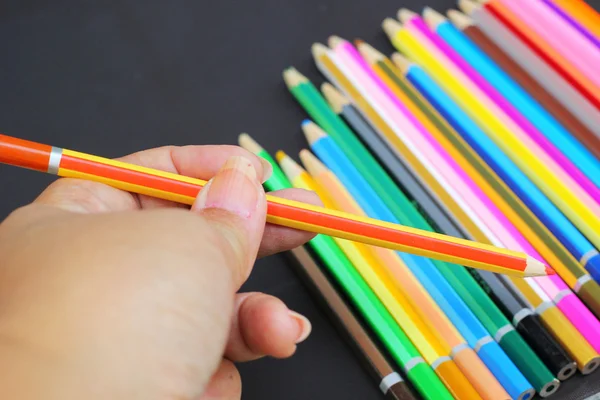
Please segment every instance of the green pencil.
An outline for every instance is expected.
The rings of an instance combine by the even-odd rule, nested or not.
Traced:
[[[427,365],[419,353],[383,305],[332,238],[328,236],[318,235],[310,241],[309,245],[321,260],[371,328],[394,360],[404,369],[405,374],[423,398],[434,400],[445,397],[446,389],[428,364]],[[292,188],[291,184],[279,166],[270,155],[247,135],[240,136],[240,144],[257,155],[269,161],[273,168],[273,175],[263,184],[268,191]],[[437,387],[443,389],[438,392]]]

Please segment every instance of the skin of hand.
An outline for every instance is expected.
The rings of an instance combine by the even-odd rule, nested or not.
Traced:
[[[16,210],[0,224],[0,389],[3,398],[27,400],[41,399],[182,400],[240,399],[242,382],[234,364],[267,356],[282,358],[291,356],[312,330],[308,319],[288,309],[280,299],[261,293],[237,293],[251,272],[255,258],[290,249],[310,240],[312,234],[266,224],[266,198],[261,185],[273,171],[267,162],[236,146],[190,146],[157,148],[123,157],[122,161],[210,181],[199,194],[192,209],[163,200],[135,195],[98,183],[62,178],[53,183],[31,204]],[[320,205],[315,193],[292,189],[272,193],[279,196]]]

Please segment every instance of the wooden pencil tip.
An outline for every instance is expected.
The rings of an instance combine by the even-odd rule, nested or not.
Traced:
[[[328,47],[321,43],[315,42],[311,47],[311,51],[312,55],[315,60],[319,60],[322,56],[327,54],[330,49]]]
[[[399,53],[397,52],[396,52],[392,54],[392,60],[402,73],[402,74],[406,74],[410,68],[412,64],[408,59]]]
[[[477,10],[480,6],[479,4],[470,0],[458,0],[458,6],[465,14],[470,15]]]
[[[402,8],[397,12],[397,16],[398,20],[404,24],[408,23],[409,21],[418,16],[418,14],[406,8]]]
[[[357,47],[358,50],[362,57],[366,60],[368,64],[374,64],[380,61],[384,60],[385,56],[377,50],[372,46],[365,42],[361,42]]]
[[[350,104],[349,99],[344,96],[341,92],[328,82],[324,82],[321,87],[321,91],[333,110],[336,114],[340,114],[345,106]]]
[[[526,267],[524,273],[525,277],[534,276],[540,276],[551,275],[555,273],[553,269],[547,266],[540,261],[530,256],[527,256],[526,261]]]
[[[398,32],[402,29],[402,24],[401,24],[397,21],[391,18],[387,18],[383,21],[382,26],[382,28],[387,36],[390,38],[394,38]]]
[[[356,47],[360,46],[363,42],[364,44],[364,40],[360,39],[355,39],[353,42]]]
[[[283,71],[283,78],[285,83],[288,88],[292,88],[308,81],[308,79],[303,75],[294,67],[289,67]]]
[[[333,49],[342,44],[348,41],[340,37],[335,35],[331,35],[328,39],[328,46],[332,49]]]
[[[327,167],[313,154],[307,149],[300,150],[299,156],[304,167],[308,172],[313,177],[318,175],[323,172],[327,171]]]
[[[241,133],[238,138],[238,142],[239,146],[253,153],[253,154],[257,154],[263,150],[262,146],[259,145],[249,134],[245,133]]]
[[[447,15],[451,22],[460,30],[464,30],[470,26],[474,25],[474,21],[469,17],[463,13],[457,10],[451,9],[447,11]]]
[[[327,136],[325,132],[316,124],[312,121],[308,120],[304,120],[302,123],[302,129],[305,136],[309,144],[311,145],[320,139]]]
[[[425,7],[423,11],[423,18],[427,24],[431,29],[435,31],[439,25],[447,20],[445,16],[430,7]]]
[[[275,154],[276,159],[279,163],[280,162],[285,158],[288,157],[286,153],[284,151],[280,150],[278,150]]]
[[[292,158],[282,151],[278,151],[276,154],[276,158],[282,170],[287,177],[291,180],[295,179],[299,175],[304,171],[301,166],[296,163]]]

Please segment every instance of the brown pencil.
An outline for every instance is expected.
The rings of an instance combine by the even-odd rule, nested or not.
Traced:
[[[340,295],[304,247],[298,247],[290,252],[301,267],[301,273],[308,282],[313,290],[326,306],[328,313],[341,331],[345,333],[364,365],[379,382],[379,387],[388,400],[416,400],[408,385],[399,374],[393,368],[373,341]]]
[[[524,89],[549,112],[568,130],[588,148],[596,157],[600,158],[600,139],[572,114],[552,95],[541,86],[537,81],[506,53],[501,49],[480,29],[474,24],[473,20],[464,14],[456,10],[450,10],[446,13],[453,24],[467,36],[483,51],[492,59]]]

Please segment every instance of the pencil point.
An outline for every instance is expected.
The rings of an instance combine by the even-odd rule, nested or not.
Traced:
[[[527,256],[526,261],[526,267],[523,274],[527,277],[530,276],[540,276],[551,275],[555,273],[553,269],[547,266],[542,262],[530,256]]]
[[[281,150],[278,150],[275,154],[276,159],[279,163],[280,162],[286,157],[287,157],[287,154]]]
[[[383,60],[386,57],[382,53],[377,50],[372,46],[365,42],[361,42],[357,47],[358,50],[362,57],[366,60],[368,64],[374,64]]]
[[[382,27],[384,31],[389,38],[394,38],[398,32],[402,29],[402,24],[401,24],[397,21],[391,18],[387,18],[382,22]]]
[[[264,150],[250,135],[246,133],[241,133],[238,138],[238,142],[239,146],[253,153],[253,154],[257,154],[263,150]]]
[[[333,35],[328,38],[328,46],[332,49],[348,41],[338,36],[334,35]]]
[[[477,10],[480,6],[479,4],[470,0],[458,0],[458,6],[465,14],[470,15]]]
[[[276,153],[276,158],[282,170],[287,177],[291,180],[295,179],[299,175],[304,171],[295,161],[281,150]]]
[[[318,61],[322,56],[327,54],[330,50],[328,47],[321,43],[315,42],[311,47],[311,51],[313,58],[314,59]]]
[[[292,88],[297,86],[303,83],[308,82],[308,79],[303,75],[294,67],[289,67],[284,70],[283,74],[283,78],[285,83],[288,88]]]
[[[418,17],[418,14],[406,8],[402,8],[398,11],[397,16],[398,19],[401,23],[405,24],[411,21],[413,18]]]
[[[333,110],[336,114],[340,114],[345,106],[350,104],[350,100],[344,96],[341,92],[328,82],[324,82],[321,87],[321,90],[324,96]]]
[[[423,18],[431,30],[435,31],[439,25],[447,20],[445,16],[430,7],[425,7],[423,11]]]
[[[451,9],[447,11],[447,15],[450,20],[459,30],[463,30],[474,24],[473,20],[469,17],[463,13],[457,10]]]
[[[304,119],[301,123],[301,126],[304,127],[306,125],[313,123],[312,120],[308,119]]]
[[[318,125],[311,121],[303,122],[302,127],[303,132],[309,144],[311,145],[320,139],[326,137],[326,134]]]
[[[399,53],[397,52],[396,52],[392,54],[392,60],[397,67],[398,67],[402,74],[404,74],[408,73],[409,69],[411,68],[412,64],[408,59]]]
[[[313,177],[318,175],[323,172],[327,171],[327,167],[312,153],[308,149],[304,149],[300,151],[299,156],[304,167],[308,172]]]
[[[355,39],[354,42],[353,42],[356,47],[360,46],[363,42],[364,44],[364,40],[360,39]]]

